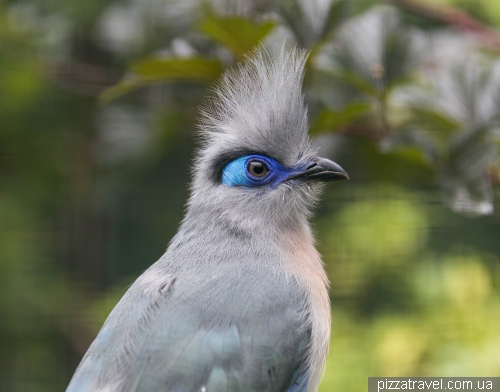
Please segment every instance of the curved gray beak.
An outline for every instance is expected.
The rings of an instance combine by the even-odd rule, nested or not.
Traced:
[[[327,159],[318,157],[314,159],[311,163],[305,170],[298,173],[295,173],[286,180],[316,181],[318,182],[335,181],[349,179],[349,177],[347,173],[341,166],[334,162]]]

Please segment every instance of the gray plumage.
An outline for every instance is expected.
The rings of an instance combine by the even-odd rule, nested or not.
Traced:
[[[68,392],[100,391],[125,392],[137,391],[202,392],[312,392],[317,390],[327,353],[330,330],[330,315],[326,275],[314,246],[308,222],[309,212],[319,193],[319,181],[347,178],[346,173],[335,163],[317,157],[307,138],[307,113],[301,90],[306,53],[281,46],[269,45],[256,51],[242,64],[224,74],[212,98],[202,110],[203,117],[200,128],[204,142],[195,159],[191,193],[185,218],[163,257],[136,280],[112,312],[80,364],[68,388]],[[229,186],[222,184],[221,176],[230,161],[249,154],[257,154],[276,161],[278,182],[260,186]]]

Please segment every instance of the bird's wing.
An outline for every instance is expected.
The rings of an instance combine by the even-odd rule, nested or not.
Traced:
[[[292,378],[292,382],[291,385],[287,391],[288,392],[306,392],[308,385],[309,379],[307,369],[304,362],[301,367],[297,369]]]
[[[265,274],[256,277],[239,270],[236,279],[226,279],[235,270],[226,271],[218,269],[217,274],[201,280],[198,274],[164,275],[160,278],[154,270],[146,272],[130,289],[111,314],[77,370],[66,392],[136,392],[140,391],[197,392],[303,392],[304,375],[299,374],[309,342],[309,331],[304,327],[301,300],[304,295],[292,292],[283,295],[283,286]],[[227,281],[239,282],[228,286]]]

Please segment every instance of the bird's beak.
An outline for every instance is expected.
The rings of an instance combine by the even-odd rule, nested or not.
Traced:
[[[318,157],[313,160],[304,170],[294,173],[287,178],[287,180],[300,180],[306,182],[313,181],[318,182],[335,181],[349,179],[347,172],[342,167],[336,163],[327,159]]]

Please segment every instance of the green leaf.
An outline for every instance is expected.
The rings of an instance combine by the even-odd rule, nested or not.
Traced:
[[[199,26],[200,30],[208,35],[215,40],[227,47],[240,59],[247,53],[260,43],[275,27],[276,23],[272,21],[265,21],[261,23],[256,23],[248,19],[240,17],[215,17],[211,16],[202,21]]]
[[[352,70],[346,69],[341,69],[330,72],[335,76],[345,82],[349,84],[360,92],[377,98],[379,95],[379,93],[375,86],[371,82]]]
[[[139,88],[144,86],[139,83],[135,80],[124,80],[106,89],[99,95],[99,100],[101,104],[106,104],[122,96]]]
[[[321,38],[325,38],[330,32],[339,27],[346,17],[347,15],[347,4],[346,0],[339,0],[332,3],[328,11],[328,14],[323,27],[321,34]]]
[[[200,82],[209,82],[218,78],[224,69],[219,60],[200,57],[188,58],[167,58],[167,59],[152,57],[132,63],[128,69],[133,73],[132,77],[125,79],[101,93],[100,97],[101,103],[107,103],[123,95],[139,88],[164,82],[170,80],[178,80]]]
[[[165,59],[152,57],[148,59],[141,60],[131,64],[129,68],[131,72],[145,78],[157,80],[173,79],[196,80],[212,80],[218,77],[223,72],[223,67],[219,60],[201,57],[185,58],[169,58]]]
[[[424,129],[428,129],[432,131],[443,131],[447,133],[458,131],[461,127],[460,122],[450,117],[439,111],[428,108],[412,108],[412,118],[410,121]]]
[[[388,155],[401,159],[413,165],[429,169],[431,166],[424,151],[416,147],[407,147],[405,148],[401,148],[390,151]]]
[[[398,25],[394,30],[388,32],[384,39],[383,45],[384,61],[384,74],[386,83],[391,83],[398,80],[406,79],[416,66],[418,62],[412,48],[412,36],[409,30],[404,27]]]
[[[337,130],[353,122],[371,111],[371,105],[366,102],[356,102],[346,106],[342,111],[337,111],[326,109],[321,112],[315,122],[311,125],[310,132],[312,134],[322,131],[329,130]]]
[[[428,166],[435,166],[440,159],[439,149],[435,142],[424,133],[411,129],[399,129],[399,132],[393,133],[386,138],[381,146],[384,152],[390,155],[398,157],[414,164]]]
[[[299,44],[304,47],[309,47],[312,43],[312,29],[308,25],[302,7],[298,4],[297,0],[286,0],[282,2],[281,1],[279,10],[281,15],[288,26],[293,33]]]

